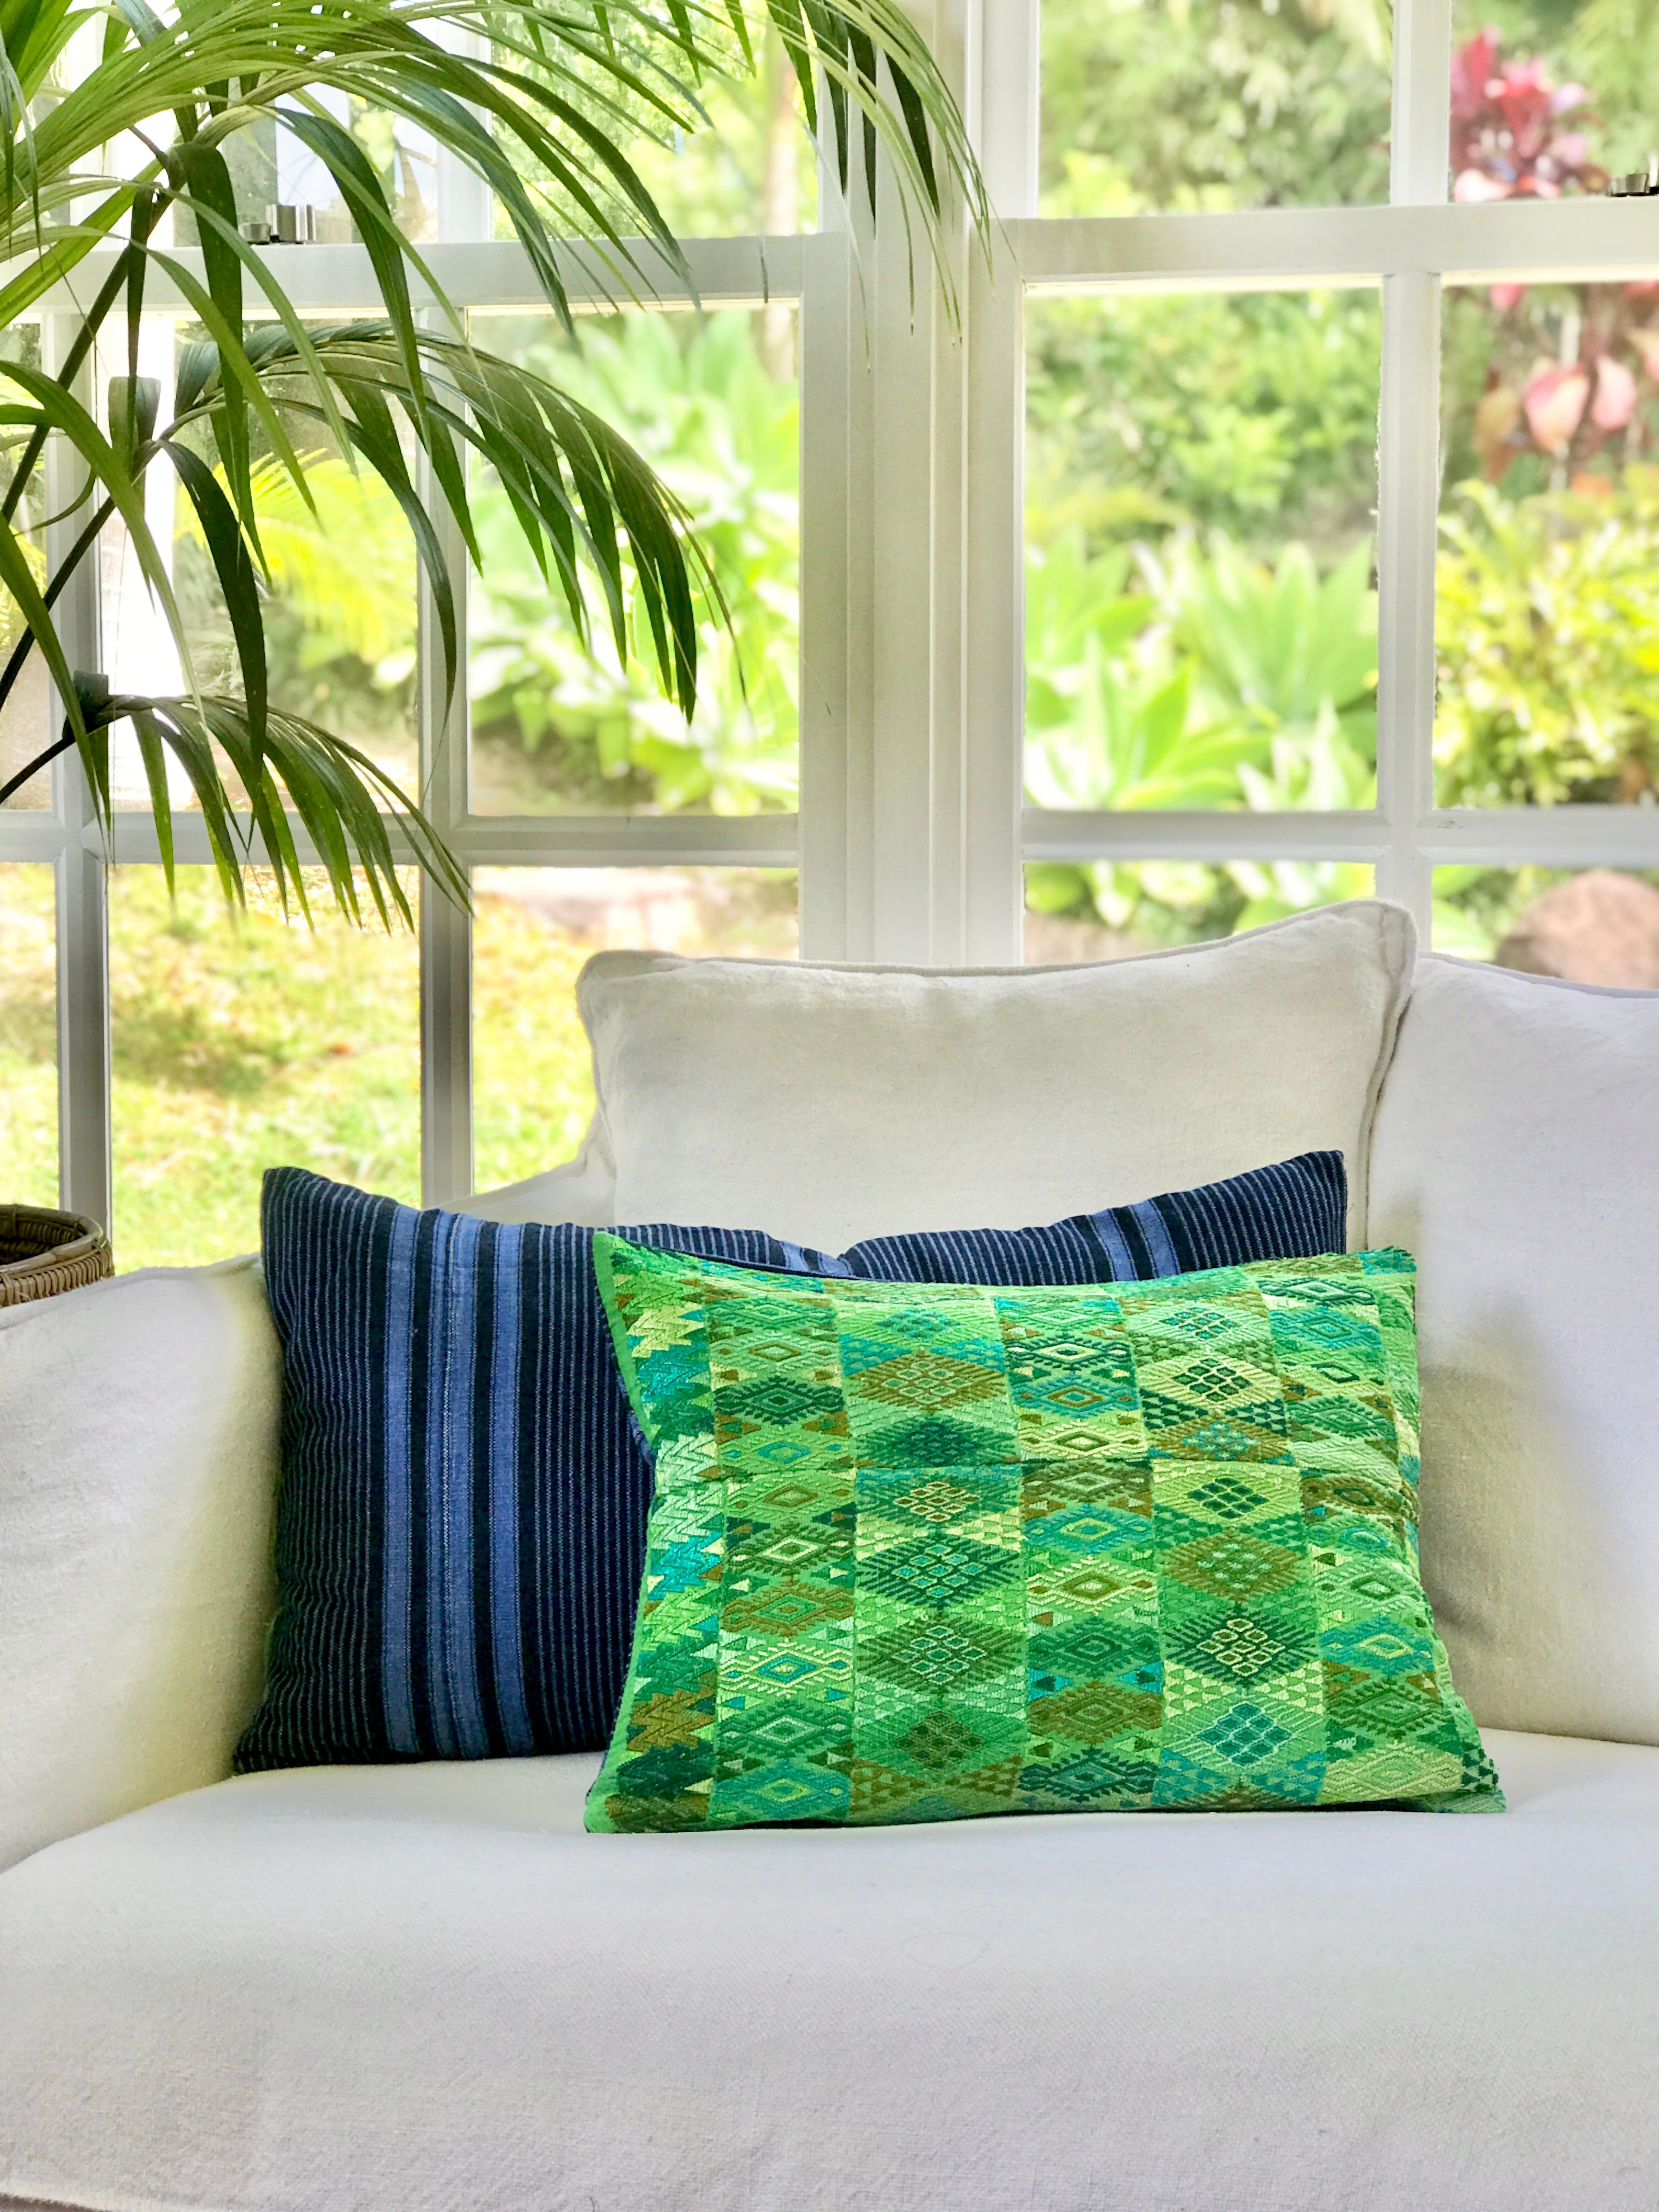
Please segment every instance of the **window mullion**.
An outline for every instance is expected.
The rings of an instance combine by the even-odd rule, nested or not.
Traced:
[[[1435,573],[1439,489],[1440,278],[1433,272],[1411,271],[1384,276],[1378,520],[1379,659],[1377,734],[1378,802],[1390,829],[1389,848],[1377,866],[1376,889],[1409,908],[1425,938],[1430,926],[1432,875],[1419,836],[1433,801],[1432,739],[1435,702]],[[1450,88],[1451,0],[1406,0],[1396,9],[1389,199],[1395,205],[1441,206],[1447,196]]]
[[[60,1205],[93,1218],[113,1235],[107,890],[106,856],[87,780],[78,756],[71,752],[53,764],[53,802],[65,839],[55,861]],[[72,669],[91,671],[101,666],[96,556],[83,562],[55,604],[55,622]],[[55,574],[81,527],[80,514],[69,512],[84,471],[64,437],[49,440],[46,461],[46,502],[48,514],[65,518],[48,526],[46,546],[49,571]],[[78,327],[73,316],[47,316],[42,323],[43,366],[54,372]],[[89,361],[76,378],[73,395],[85,406],[92,403],[93,375]],[[53,690],[47,726],[60,728],[64,706]]]
[[[1385,278],[1379,444],[1377,799],[1390,830],[1389,848],[1377,866],[1377,892],[1408,907],[1425,935],[1429,925],[1430,872],[1418,836],[1432,805],[1432,737],[1435,702],[1435,572],[1439,479],[1439,279],[1432,274],[1415,273]]]
[[[1040,125],[1041,0],[978,0],[970,15],[966,61],[969,121],[999,225],[992,240],[989,265],[975,241],[969,244],[964,298],[968,347],[963,471],[966,524],[963,539],[963,921],[961,957],[976,964],[1016,964],[1022,957],[1021,812],[1024,729],[1024,287],[1018,260],[1002,223],[1036,215]]]
[[[494,234],[494,209],[490,189],[485,179],[447,144],[440,144],[436,155],[436,208],[438,240],[444,244],[474,244],[492,240]],[[428,21],[425,33],[440,47],[474,61],[489,59],[489,42],[481,34],[440,17]],[[488,129],[488,118],[470,108],[474,118]]]
[[[54,765],[55,803],[70,835],[56,861],[57,978],[60,1203],[69,1210],[89,1216],[113,1234],[107,894],[106,860],[97,843],[91,797],[79,759],[71,753]]]
[[[969,23],[968,120],[993,206],[1004,222],[1036,216],[1039,168],[1041,0],[975,0]]]
[[[799,945],[804,957],[830,960],[872,958],[870,863],[872,836],[871,601],[869,594],[871,380],[860,314],[860,290],[850,237],[843,228],[808,240],[800,299],[800,489]]]
[[[952,453],[939,434],[939,386],[952,349],[939,329],[941,310],[932,271],[913,283],[900,210],[884,169],[878,188],[883,204],[868,290],[868,346],[872,366],[869,568],[874,726],[871,764],[871,957],[880,961],[921,963],[961,957],[938,941],[938,923],[949,899],[957,781],[949,754],[951,705],[942,695],[941,615],[950,618],[956,575],[946,573],[940,594],[941,526],[948,533]]]
[[[971,359],[936,276],[925,283],[906,237],[890,176],[884,172],[882,222],[872,257],[868,345],[873,368],[869,584],[873,699],[880,703],[871,770],[871,954],[881,960],[955,964],[1004,947],[1018,828],[1017,787],[1008,777],[1010,683],[982,705],[973,696],[976,643],[970,635],[975,483],[981,476]],[[916,11],[950,82],[966,97],[983,21],[964,0],[936,0]],[[945,252],[963,321],[974,313],[975,242],[960,207],[952,210]],[[991,609],[994,650],[1007,662],[1018,596],[1000,545],[984,576],[1003,568],[1001,603]],[[993,399],[985,420],[1006,454],[1007,427]],[[990,505],[1003,509],[1013,480],[1007,471]],[[991,379],[1006,398],[1011,366],[1006,361]]]
[[[1022,957],[1022,819],[1024,720],[1024,288],[1006,239],[998,234],[989,269],[974,250],[968,276],[968,368],[963,618],[965,793],[963,958],[975,964],[1018,964]]]
[[[1390,203],[1396,205],[1436,205],[1446,200],[1449,167],[1452,0],[1398,0],[1395,13],[1395,54],[1390,144]]]
[[[448,1204],[468,1194],[472,1188],[471,918],[423,874],[419,889],[422,1197],[427,1206]],[[422,566],[418,583],[416,704],[422,803],[441,836],[451,840],[466,820],[469,734],[467,684],[468,551],[437,490],[430,465],[422,454],[417,463],[417,489],[439,532],[455,592],[458,672],[455,693],[450,696],[433,589]]]

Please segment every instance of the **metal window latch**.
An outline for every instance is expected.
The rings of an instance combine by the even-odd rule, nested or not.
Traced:
[[[1659,196],[1659,155],[1653,155],[1645,170],[1610,177],[1606,188],[1606,196],[1611,198],[1635,198]]]

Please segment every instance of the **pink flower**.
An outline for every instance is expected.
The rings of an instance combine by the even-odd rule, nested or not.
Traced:
[[[1613,432],[1627,426],[1635,412],[1637,396],[1635,380],[1629,368],[1605,356],[1597,362],[1595,391],[1589,417],[1597,428]]]
[[[1524,392],[1523,404],[1529,429],[1538,447],[1553,456],[1564,453],[1583,419],[1590,391],[1590,373],[1583,363],[1543,368],[1534,376]]]
[[[1479,169],[1467,168],[1459,173],[1454,185],[1454,199],[1460,204],[1482,203],[1504,199],[1511,196],[1512,187],[1489,176]]]
[[[1601,171],[1589,159],[1581,112],[1588,95],[1582,84],[1552,85],[1544,64],[1538,58],[1504,62],[1500,58],[1498,33],[1488,27],[1452,56],[1449,150],[1455,198],[1466,204],[1516,197],[1556,198],[1567,184],[1592,188],[1604,180]],[[1556,134],[1559,118],[1571,114],[1582,127]]]
[[[1484,104],[1486,84],[1495,68],[1498,46],[1498,35],[1495,29],[1479,33],[1461,49],[1455,49],[1452,56],[1451,107],[1454,122],[1474,118]]]
[[[1490,289],[1489,296],[1493,308],[1501,314],[1509,313],[1524,295],[1526,289],[1524,283],[1505,283],[1492,285]]]

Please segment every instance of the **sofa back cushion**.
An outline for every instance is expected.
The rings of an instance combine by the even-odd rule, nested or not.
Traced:
[[[1460,1686],[1481,1725],[1659,1744],[1659,1176],[1654,1152],[1659,1085],[1659,994],[1595,988],[1436,957],[1423,961],[1376,1116],[1371,1167],[1372,1236],[1410,1248],[1419,1261],[1423,1428],[1421,1534],[1424,1577]]]
[[[594,1048],[600,1146],[616,1165],[616,1218],[767,1224],[776,1234],[836,1250],[862,1238],[973,1221],[1003,1228],[1125,1202],[1148,1192],[1212,1182],[1267,1161],[1316,1150],[1340,1150],[1350,1163],[1350,1240],[1365,1231],[1363,1176],[1370,1115],[1410,977],[1414,933],[1403,909],[1358,901],[1217,943],[1092,968],[953,971],[678,959],[662,954],[600,953],[584,969],[580,1000]]]
[[[269,1548],[276,1472],[281,1361],[257,1262],[246,1259],[210,1269],[144,1271],[0,1315],[0,1865],[158,1799],[224,1778],[238,1734],[257,1701],[272,1598]]]

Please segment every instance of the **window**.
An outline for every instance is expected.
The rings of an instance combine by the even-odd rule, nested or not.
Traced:
[[[1659,585],[1659,202],[1601,197],[1608,175],[1644,167],[1659,136],[1651,90],[1597,3],[1445,9],[1425,0],[1316,9],[1291,0],[1140,0],[1106,9],[1042,0],[1041,96],[1025,112],[1028,219],[1012,227],[1024,297],[1024,884],[1030,956],[1085,957],[1222,932],[1367,887],[1405,902],[1441,949],[1644,984],[1659,971],[1659,895],[1643,876],[1659,864],[1659,694],[1639,659]]]
[[[745,639],[742,654],[711,624],[700,715],[689,730],[636,667],[580,654],[566,615],[517,548],[511,511],[487,482],[472,486],[490,567],[467,604],[465,729],[446,732],[420,679],[420,601],[410,535],[393,501],[325,450],[308,460],[315,517],[273,469],[262,501],[276,589],[267,612],[273,698],[349,737],[428,805],[470,868],[472,916],[425,895],[417,936],[349,929],[319,897],[314,929],[285,924],[255,871],[246,917],[225,913],[187,788],[178,789],[179,896],[167,901],[136,748],[115,744],[113,850],[102,849],[72,763],[33,780],[0,817],[0,1093],[4,1099],[4,1194],[62,1201],[112,1223],[122,1266],[207,1261],[256,1243],[260,1170],[288,1160],[408,1200],[436,1201],[549,1167],[574,1149],[592,1100],[573,985],[583,958],[605,943],[789,958],[795,952],[801,639],[799,325],[805,264],[813,251],[816,208],[816,177],[782,52],[766,47],[759,83],[718,90],[719,143],[659,163],[674,219],[689,236],[692,284],[619,314],[600,294],[575,298],[581,343],[573,349],[544,312],[516,245],[495,240],[490,210],[425,146],[391,137],[370,111],[343,117],[396,187],[400,222],[429,249],[483,343],[548,367],[641,442],[701,520]],[[118,529],[108,531],[82,645],[123,686],[167,690],[179,678]],[[228,627],[185,504],[158,471],[151,492],[202,674],[211,683]],[[328,251],[276,248],[289,296],[323,319],[354,305],[356,253],[322,209]],[[234,173],[251,216],[270,198],[318,200],[321,173],[273,133],[238,143]],[[190,327],[163,284],[150,285],[140,370],[166,382]],[[20,692],[0,726],[0,768],[39,748],[50,708]],[[32,353],[66,343],[74,301],[64,295],[21,343]],[[833,447],[841,435],[833,397],[818,412]]]
[[[53,1102],[64,1202],[112,1219],[120,1260],[210,1258],[251,1243],[258,1170],[289,1158],[431,1203],[539,1170],[570,1152],[590,1104],[573,976],[598,945],[950,963],[1093,959],[1219,933],[1373,889],[1412,908],[1425,940],[1461,956],[1659,984],[1659,683],[1646,645],[1659,612],[1659,200],[1601,196],[1659,143],[1648,70],[1610,40],[1601,1],[1446,0],[1000,0],[974,15],[960,89],[1002,223],[951,257],[959,324],[891,230],[855,238],[793,134],[794,89],[775,52],[754,87],[719,94],[718,131],[651,158],[695,283],[625,310],[586,298],[574,352],[468,178],[349,118],[483,343],[551,364],[640,441],[706,523],[741,646],[712,631],[697,721],[688,729],[614,651],[585,661],[486,483],[477,485],[490,562],[468,603],[466,726],[446,731],[421,680],[421,611],[402,524],[316,462],[332,547],[293,517],[273,624],[277,683],[420,787],[472,874],[473,916],[426,896],[417,940],[292,933],[260,910],[234,928],[213,907],[187,821],[179,908],[167,909],[143,811],[119,813],[111,855],[97,849],[74,770],[38,780],[0,814],[0,1041],[11,1195],[51,1198]],[[290,296],[323,318],[349,304],[353,248],[277,248]],[[104,562],[102,653],[143,653],[143,614],[116,545]],[[219,620],[181,526],[174,574],[208,653]],[[149,348],[165,374],[184,306],[157,291]],[[3,763],[48,711],[21,696],[0,735]],[[69,301],[48,297],[38,345],[50,357]],[[252,198],[286,155],[247,149]]]

